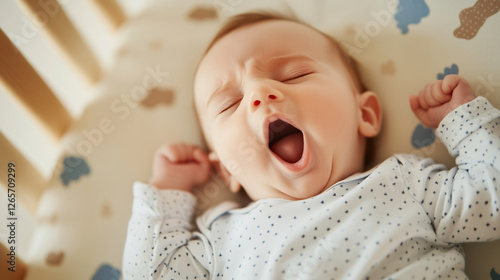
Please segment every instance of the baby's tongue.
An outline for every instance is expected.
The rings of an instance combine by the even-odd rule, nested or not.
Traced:
[[[302,133],[294,133],[283,138],[275,143],[270,147],[271,151],[277,155],[285,161],[289,163],[294,163],[300,160],[302,156],[304,146]]]

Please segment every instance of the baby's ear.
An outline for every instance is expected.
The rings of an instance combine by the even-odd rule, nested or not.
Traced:
[[[217,173],[223,180],[229,188],[231,192],[236,193],[241,189],[241,185],[237,182],[227,169],[220,161],[218,157],[214,152],[210,152],[209,155],[209,159],[210,163],[214,166]]]
[[[370,91],[365,91],[358,96],[358,104],[360,109],[359,128],[359,133],[365,137],[375,137],[379,132],[381,128],[382,120],[382,111],[380,103],[378,96],[374,92]]]

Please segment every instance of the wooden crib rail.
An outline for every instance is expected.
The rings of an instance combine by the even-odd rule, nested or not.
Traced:
[[[126,21],[126,16],[123,10],[119,4],[114,0],[90,0],[90,2],[106,20],[113,30],[116,30],[120,25]]]
[[[5,93],[14,98],[55,141],[59,140],[73,121],[72,117],[54,93],[11,41],[0,27],[0,86],[5,89]],[[101,76],[101,68],[92,52],[72,24],[57,0],[15,0],[30,17],[41,21],[38,27],[43,30],[59,49],[79,71],[88,82],[93,83],[99,80]],[[20,203],[32,214],[36,213],[38,201],[45,188],[46,180],[39,172],[0,131],[0,164],[5,167],[9,162],[14,162],[19,169],[20,183],[23,187]],[[100,14],[104,16],[115,30],[127,19],[124,12],[116,0],[89,0],[89,2]],[[4,167],[0,172],[0,185],[4,185],[8,178]]]
[[[86,81],[90,84],[97,82],[101,76],[101,69],[97,60],[87,44],[80,35],[60,5],[56,0],[46,0],[42,1],[36,0],[16,0],[24,10],[34,18],[38,20],[44,31],[71,63],[82,75]]]
[[[29,213],[34,217],[37,209],[39,200],[44,189],[47,181],[39,172],[7,138],[0,132],[0,157],[0,185],[5,188],[9,188],[8,181],[9,175],[9,162],[14,164],[12,175],[9,177],[15,176],[13,183],[9,186],[14,192],[16,199],[24,208]],[[3,204],[7,208],[7,204]]]
[[[1,29],[0,30],[0,85],[3,85],[7,92],[22,104],[27,110],[50,134],[56,140],[60,138],[66,130],[72,121],[72,118],[65,108],[47,85]]]

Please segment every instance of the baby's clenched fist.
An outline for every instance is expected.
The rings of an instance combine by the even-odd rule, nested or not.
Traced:
[[[173,189],[187,191],[191,191],[194,186],[206,183],[209,179],[211,170],[211,166],[207,154],[197,146],[183,143],[177,144],[168,144],[164,145],[157,150],[154,157],[153,166],[153,173],[148,183],[160,189]]]
[[[414,95],[410,96],[410,105],[414,113],[421,122],[426,126],[432,128],[436,128],[446,115],[453,111],[460,106],[475,99],[475,96],[473,90],[465,79],[457,75],[447,75],[442,81],[440,80],[427,84],[424,89],[419,92],[418,95]]]

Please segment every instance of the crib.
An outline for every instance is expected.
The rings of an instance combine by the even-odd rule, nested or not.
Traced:
[[[2,124],[0,134],[0,175],[2,187],[0,279],[121,279],[122,255],[132,203],[132,183],[149,179],[154,151],[162,144],[184,141],[205,147],[192,105],[192,80],[196,66],[206,46],[222,22],[230,15],[257,9],[290,10],[304,21],[338,39],[347,52],[358,61],[363,82],[380,96],[384,111],[383,131],[376,141],[374,159],[376,163],[395,153],[412,152],[453,167],[453,160],[431,130],[421,125],[411,113],[408,98],[425,84],[448,74],[459,74],[467,78],[477,94],[488,98],[496,107],[500,107],[500,32],[500,0],[425,1],[421,0],[364,0],[360,3],[331,0],[302,1],[298,0],[251,1],[247,0],[146,1],[139,5],[131,0],[15,0],[26,14],[17,29],[25,32],[8,32],[0,24],[0,90],[15,106],[0,103]],[[471,279],[500,279],[500,241],[462,244],[466,253],[466,271]],[[53,51],[49,54],[64,62],[67,69],[60,74],[61,80],[49,84],[43,76],[52,69],[35,65],[23,54],[23,44],[29,43],[30,35],[39,33]],[[82,20],[78,26],[69,10],[73,2],[80,2],[92,12],[84,20],[101,26],[108,31],[98,39],[108,49],[98,56],[89,43],[92,34],[82,32]],[[241,201],[243,197],[230,194],[214,175],[212,180],[197,192],[199,213],[225,199]],[[27,116],[40,133],[41,138],[24,139],[17,129],[16,120],[9,117],[8,110],[18,110]],[[26,254],[14,256],[19,245],[9,242],[25,230],[23,220],[34,220]],[[20,143],[28,143],[55,147],[50,155],[38,153],[38,166]],[[72,107],[61,100],[63,96],[79,100],[86,106]],[[54,88],[86,95],[82,97],[56,92]],[[39,170],[40,163],[49,165],[48,177]],[[53,86],[70,80],[66,87]]]

